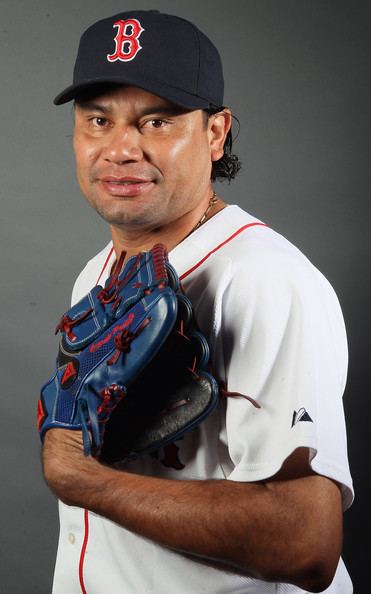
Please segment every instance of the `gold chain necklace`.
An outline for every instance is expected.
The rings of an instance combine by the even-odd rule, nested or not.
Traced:
[[[210,199],[207,207],[204,213],[201,218],[198,222],[193,228],[188,235],[192,233],[202,225],[205,221],[212,207],[218,202],[218,198],[215,191],[213,191],[213,193]]]

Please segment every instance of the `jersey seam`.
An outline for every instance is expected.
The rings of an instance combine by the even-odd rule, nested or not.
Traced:
[[[257,226],[268,227],[265,223],[260,222],[256,221],[257,222],[250,223],[243,226],[234,232],[234,233],[211,250],[200,260],[189,269],[186,271],[179,277],[181,281],[193,272],[215,253],[224,246],[228,243],[234,239],[241,233],[249,228]]]

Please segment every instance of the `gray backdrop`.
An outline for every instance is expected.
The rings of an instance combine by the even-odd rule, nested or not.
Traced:
[[[0,42],[1,104],[1,300],[1,488],[0,591],[6,594],[46,594],[50,592],[58,529],[56,504],[42,480],[39,461],[39,443],[35,427],[35,411],[39,387],[52,371],[56,346],[53,330],[59,315],[68,307],[72,282],[84,263],[108,241],[107,229],[80,196],[75,182],[71,140],[71,106],[53,107],[51,98],[70,82],[74,57],[80,33],[93,21],[128,8],[157,8],[192,19],[214,39],[224,58],[227,101],[241,121],[241,131],[235,146],[245,166],[236,182],[216,188],[228,202],[237,203],[259,216],[298,245],[331,281],[340,297],[348,329],[350,348],[350,372],[345,401],[348,423],[350,457],[358,500],[346,515],[345,556],[358,592],[367,592],[366,579],[370,557],[369,520],[369,463],[370,271],[370,139],[370,1],[357,0],[229,0],[135,2],[66,0],[1,0]]]

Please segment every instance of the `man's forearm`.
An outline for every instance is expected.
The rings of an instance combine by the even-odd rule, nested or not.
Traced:
[[[46,479],[56,496],[66,503],[86,508],[119,524],[127,529],[181,552],[222,563],[237,572],[266,580],[291,582],[309,590],[317,590],[329,581],[337,563],[341,530],[341,517],[331,517],[340,504],[337,486],[323,477],[311,476],[292,480],[262,483],[240,483],[224,480],[200,481],[175,481],[132,474],[107,467],[90,458],[84,458],[78,445],[74,445],[75,432],[63,432],[74,452],[64,451],[57,439],[59,430],[52,430],[46,436],[46,455],[44,459],[44,470]]]

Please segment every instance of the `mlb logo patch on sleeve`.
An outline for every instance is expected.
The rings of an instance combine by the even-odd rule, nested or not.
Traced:
[[[302,422],[313,422],[312,418],[310,416],[304,407],[303,407],[298,410],[298,412],[294,411],[292,421],[291,427],[294,427],[297,423]]]

